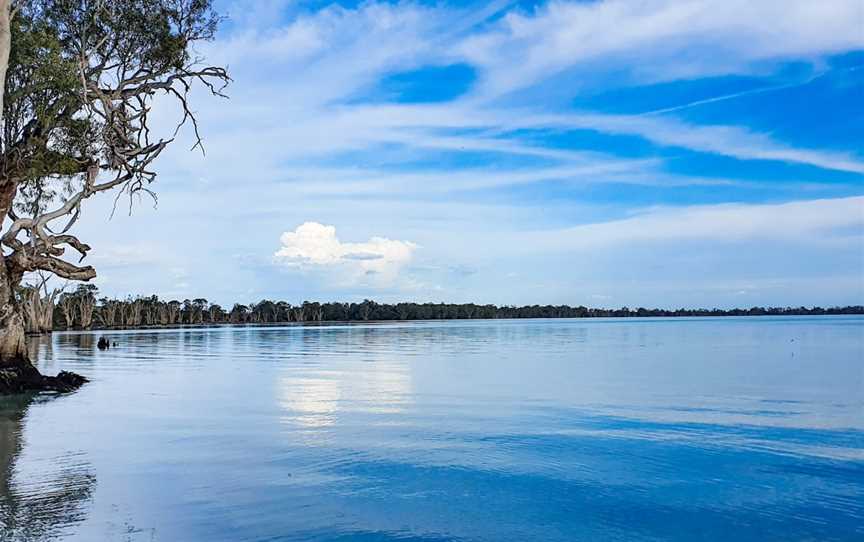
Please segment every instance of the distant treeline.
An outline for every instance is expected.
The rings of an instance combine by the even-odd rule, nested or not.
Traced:
[[[470,304],[428,303],[409,303],[383,304],[368,300],[358,303],[329,303],[307,302],[295,305],[282,301],[263,300],[256,303],[234,304],[229,310],[203,299],[163,300],[156,296],[115,299],[98,296],[98,291],[94,285],[81,285],[76,291],[42,291],[33,285],[20,288],[18,299],[23,306],[28,333],[35,333],[68,329],[121,328],[221,324],[267,324],[301,322],[407,320],[556,318],[733,316],[864,314],[864,306],[822,307],[756,307],[745,309],[679,309],[673,310],[638,308],[603,309],[560,305],[502,306]]]

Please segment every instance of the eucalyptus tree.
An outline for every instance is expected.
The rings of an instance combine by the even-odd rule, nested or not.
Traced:
[[[220,305],[213,303],[207,308],[209,322],[214,323],[218,323],[222,321],[224,317],[224,311]]]
[[[277,301],[276,304],[276,322],[289,322],[291,317],[291,312],[292,308],[291,304],[285,301]]]
[[[57,305],[60,309],[61,314],[66,329],[71,329],[74,324],[76,314],[74,293],[68,292],[63,292],[60,297]]]
[[[323,317],[324,311],[320,303],[314,302],[304,301],[302,305],[305,313],[308,320],[313,321],[322,321]]]
[[[259,323],[271,323],[277,321],[278,311],[277,305],[272,301],[265,299],[256,304],[252,303],[250,306],[254,322]]]
[[[163,304],[156,295],[152,295],[143,299],[143,320],[146,325],[156,325],[160,323],[160,308]]]
[[[167,323],[170,325],[181,323],[181,308],[182,306],[180,302],[176,300],[172,300],[167,303]]]
[[[100,304],[98,312],[100,320],[103,326],[111,328],[116,325],[118,312],[121,310],[121,303],[117,300],[105,297],[100,300]]]
[[[410,303],[406,303],[398,303],[395,307],[396,312],[399,320],[408,320],[414,311],[415,305]]]
[[[208,0],[0,0],[0,215],[0,222],[6,226],[0,238],[0,372],[6,389],[51,385],[53,381],[40,376],[28,359],[21,311],[13,295],[25,272],[44,271],[69,280],[91,281],[97,274],[93,267],[81,263],[92,247],[69,232],[81,214],[83,201],[99,193],[111,191],[119,197],[152,194],[150,184],[156,177],[154,162],[175,138],[182,125],[189,123],[199,148],[198,124],[189,102],[190,92],[196,84],[219,96],[229,78],[224,68],[206,65],[195,51],[196,44],[213,39],[219,20]],[[165,97],[176,104],[177,122],[162,132],[150,117],[157,100]],[[70,249],[80,255],[76,262],[63,258]]]
[[[122,305],[122,310],[121,315],[124,327],[138,327],[141,323],[141,318],[144,301],[139,297],[133,298],[130,296]]]
[[[208,303],[207,299],[201,298],[197,298],[192,300],[193,313],[193,319],[190,323],[198,324],[202,324],[204,320],[204,315],[206,311]]]
[[[20,287],[18,300],[23,314],[26,333],[31,334],[40,334],[53,332],[53,314],[57,297],[63,290],[59,288],[54,288],[49,291],[44,281],[40,284],[25,284]]]
[[[307,315],[307,311],[306,313],[308,307],[304,305],[300,305],[292,308],[290,315],[291,319],[296,322],[302,322],[306,321]]]
[[[43,312],[41,289],[38,285],[24,284],[18,288],[18,302],[21,307],[26,334],[40,333],[40,316]]]
[[[229,314],[229,323],[246,323],[248,320],[249,311],[249,307],[243,304],[235,303],[231,310]]]
[[[360,318],[359,319],[366,321],[371,319],[379,305],[373,300],[366,299],[355,307]]]
[[[92,324],[94,312],[96,305],[96,300],[97,286],[90,284],[81,284],[73,295],[74,303],[77,314],[79,324],[82,329],[89,329]]]

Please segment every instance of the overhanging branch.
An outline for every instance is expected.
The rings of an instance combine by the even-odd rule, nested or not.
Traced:
[[[80,216],[82,202],[96,193],[113,190],[121,197],[151,192],[149,185],[156,177],[154,162],[185,124],[190,124],[195,147],[204,151],[198,121],[189,100],[193,87],[200,84],[215,96],[226,97],[223,91],[231,79],[224,68],[207,65],[194,55],[194,43],[213,39],[219,18],[212,9],[210,0],[142,0],[130,3],[118,0],[62,3],[62,10],[54,0],[30,0],[14,4],[22,9],[14,30],[31,41],[21,40],[28,54],[13,58],[6,94],[9,98],[0,132],[0,214],[12,219],[9,228],[0,240],[17,272],[44,270],[72,280],[88,280],[96,275],[91,267],[75,265],[60,258],[70,246],[84,259],[91,247],[68,233]],[[153,134],[149,118],[156,96],[165,95],[181,108],[173,133]],[[10,213],[15,204],[20,212]]]

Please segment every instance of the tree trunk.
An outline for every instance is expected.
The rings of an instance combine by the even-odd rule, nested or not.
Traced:
[[[14,295],[15,284],[7,269],[5,260],[0,253],[0,368],[5,367],[30,365],[27,352],[23,317]]]
[[[41,312],[39,316],[39,333],[51,333],[53,330],[53,317],[55,304],[55,300],[60,291],[59,289],[53,289],[49,294],[46,288],[46,296],[41,305]]]
[[[0,0],[0,120],[4,111],[5,83],[11,49],[11,0]]]
[[[23,315],[13,293],[21,281],[21,274],[10,269],[0,249],[0,394],[21,393],[31,390],[49,390],[65,392],[75,390],[88,380],[78,375],[64,371],[55,377],[44,377],[30,361],[26,343]],[[0,179],[0,223],[8,214],[17,187],[6,179]],[[2,36],[0,36],[0,46],[2,46]],[[2,34],[2,25],[0,25],[0,34]]]
[[[14,296],[14,291],[20,278],[10,273],[2,253],[0,253],[0,394],[21,393],[30,390],[45,390],[70,391],[78,387],[86,381],[83,377],[62,371],[57,377],[43,377],[30,361],[25,338],[24,320],[19,306]]]
[[[23,315],[14,297],[15,289],[20,284],[21,274],[11,272],[0,248],[0,394],[9,393],[18,393],[30,390],[42,390],[71,391],[86,382],[85,378],[72,373],[62,372],[56,377],[45,377],[31,364],[27,350]],[[4,126],[5,98],[5,84],[12,44],[11,23],[12,15],[11,0],[0,0],[0,126]],[[12,207],[14,198],[17,192],[17,182],[10,178],[0,178],[0,227],[5,222]]]
[[[26,361],[27,357],[24,333],[23,319],[14,299],[14,287],[11,283],[3,255],[0,249],[0,367],[16,363],[20,360]],[[5,100],[5,83],[11,49],[11,0],[0,0],[0,123],[3,119]],[[0,220],[1,225],[5,220],[12,202],[7,190],[4,190]],[[14,189],[10,195],[14,198]]]

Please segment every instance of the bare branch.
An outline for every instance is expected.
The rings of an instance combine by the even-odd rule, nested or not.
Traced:
[[[156,196],[149,185],[156,179],[155,161],[186,125],[190,124],[195,149],[205,150],[198,120],[189,96],[198,84],[220,98],[231,80],[225,68],[204,65],[194,54],[194,43],[213,39],[220,18],[212,10],[211,0],[136,0],[98,0],[60,3],[53,0],[20,0],[13,3],[18,17],[16,31],[30,38],[33,45],[11,67],[0,142],[0,214],[6,213],[12,222],[0,239],[0,246],[12,251],[6,258],[18,273],[39,270],[55,273],[70,280],[88,280],[94,275],[91,266],[78,266],[60,259],[69,246],[80,254],[79,264],[91,248],[69,233],[80,218],[82,202],[99,192],[116,191],[115,208],[120,197],[129,197],[130,209],[135,196]],[[181,112],[172,133],[158,134],[151,132],[150,114],[155,100],[162,95],[179,105]],[[19,213],[10,211],[15,204]]]
[[[96,277],[95,269],[91,266],[80,267],[60,259],[48,256],[37,256],[32,259],[33,269],[36,269],[50,272],[58,276],[69,280],[88,281]]]
[[[52,273],[60,277],[70,280],[88,281],[96,277],[95,269],[91,266],[79,266],[49,255],[37,254],[29,247],[23,247],[10,255],[8,263],[12,272],[20,276],[25,272],[44,271]]]

